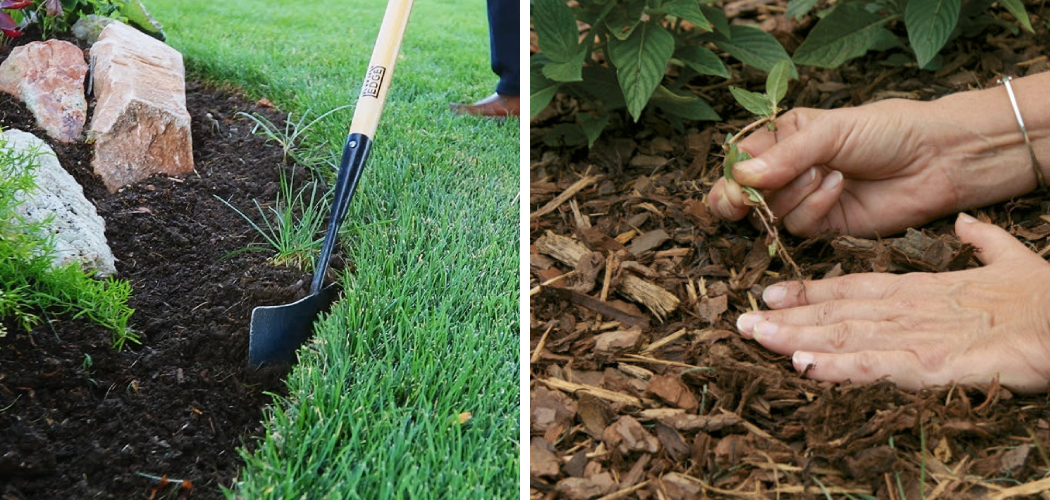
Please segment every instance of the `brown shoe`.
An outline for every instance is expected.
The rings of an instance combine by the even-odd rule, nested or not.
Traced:
[[[519,116],[520,102],[520,96],[514,95],[506,95],[494,94],[473,104],[455,103],[450,104],[450,110],[459,115],[466,115],[490,117],[496,117]]]

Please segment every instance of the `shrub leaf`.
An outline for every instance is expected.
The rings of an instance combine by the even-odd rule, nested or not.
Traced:
[[[697,0],[673,0],[662,5],[659,9],[666,13],[692,23],[703,30],[708,31],[712,31],[712,25],[704,15]]]
[[[1022,26],[1029,32],[1034,33],[1034,31],[1029,17],[1024,7],[1022,0],[1000,0],[1000,4],[1014,17],[1015,17]]]
[[[556,94],[559,86],[558,83],[544,76],[541,70],[541,65],[537,64],[532,64],[530,70],[530,97],[529,101],[530,111],[530,119],[534,117],[547,106]]]
[[[816,25],[794,54],[794,63],[829,68],[838,67],[848,60],[863,55],[879,41],[884,30],[883,25],[893,18],[869,12],[862,7],[851,3],[845,3],[837,6],[823,19]]]
[[[720,76],[725,78],[729,78],[729,73],[721,59],[713,52],[706,48],[694,45],[689,45],[678,49],[675,53],[675,57],[682,61],[686,66],[701,74],[707,75]]]
[[[615,38],[609,38],[609,54],[613,63],[617,68],[617,76],[626,101],[627,108],[633,119],[637,122],[648,100],[662,79],[674,50],[674,37],[661,26],[653,22],[646,22],[637,27],[626,40],[620,41]]]
[[[771,106],[775,108],[780,101],[784,98],[787,92],[790,78],[790,71],[791,65],[789,60],[785,59],[778,62],[768,74],[766,84],[766,93],[769,99]]]
[[[565,2],[561,0],[532,0],[531,13],[537,36],[537,41],[541,51],[553,62],[566,62],[572,60],[581,50],[578,42],[579,32],[573,13]]]
[[[910,44],[915,52],[919,68],[925,67],[942,48],[949,38],[958,21],[961,7],[961,0],[909,0],[905,9],[904,18]]]
[[[723,50],[744,63],[767,72],[771,71],[773,67],[778,61],[790,58],[783,46],[770,34],[756,27],[737,25],[732,25],[730,29],[731,36],[727,38],[717,32],[706,35],[719,49]],[[791,65],[791,76],[797,79],[798,75],[796,69]]]
[[[758,116],[763,117],[771,116],[772,112],[770,104],[770,100],[768,96],[764,94],[758,93],[735,87],[728,87],[731,93],[738,103],[750,112]]]

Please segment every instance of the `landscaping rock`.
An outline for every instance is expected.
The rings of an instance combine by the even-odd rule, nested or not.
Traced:
[[[83,41],[89,45],[93,45],[98,39],[103,29],[117,20],[107,17],[91,14],[79,18],[71,29],[72,34],[79,40]]]
[[[181,54],[163,43],[119,22],[114,22],[105,28],[90,52],[94,62],[94,89],[97,101],[89,132],[94,141],[93,168],[111,192],[155,174],[182,175],[193,171],[191,121],[185,105],[184,67]]]
[[[84,94],[84,81],[88,68],[82,51],[72,43],[56,40],[34,42],[14,48],[9,56],[0,66],[0,91],[10,94],[24,102],[36,119],[37,123],[51,137],[60,142],[67,143],[76,141],[82,133],[87,114],[87,104]]]
[[[53,150],[39,138],[19,130],[11,129],[3,132],[4,147],[23,152],[37,151],[39,166],[35,171],[36,191],[30,194],[16,210],[29,221],[42,221],[51,216],[50,229],[54,235],[55,251],[54,263],[55,267],[78,261],[84,269],[97,271],[99,276],[107,276],[116,273],[114,258],[105,236],[105,222],[97,213],[95,206],[85,198],[83,188],[62,168]]]

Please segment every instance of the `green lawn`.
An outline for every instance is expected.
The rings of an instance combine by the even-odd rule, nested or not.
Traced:
[[[245,460],[244,470],[228,496],[247,499],[394,498],[517,498],[519,493],[518,281],[519,215],[519,123],[457,117],[448,112],[447,102],[484,97],[494,90],[495,78],[489,70],[487,26],[484,1],[453,1],[416,3],[370,159],[343,228],[340,249],[357,268],[342,277],[346,296],[318,328],[315,340],[300,352],[300,362],[288,377],[289,397],[275,402],[267,420],[268,435]],[[295,3],[240,0],[147,0],[147,6],[164,25],[170,44],[184,53],[189,74],[245,89],[251,96],[270,98],[281,111],[315,115],[355,102],[386,3],[322,0]],[[329,161],[335,163],[352,115],[352,107],[334,113],[305,133],[308,144],[326,143]],[[470,411],[474,418],[460,425],[457,415]]]

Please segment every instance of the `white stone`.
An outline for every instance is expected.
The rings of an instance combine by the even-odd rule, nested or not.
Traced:
[[[119,22],[113,22],[106,27],[90,51],[94,64],[94,90],[97,101],[90,127],[90,136],[94,141],[93,167],[111,192],[155,174],[183,175],[193,171],[191,120],[185,104],[184,68],[181,53],[163,43]]]
[[[84,197],[83,189],[70,174],[62,168],[53,150],[43,141],[31,134],[19,130],[11,129],[3,132],[3,147],[21,152],[37,152],[36,159],[40,166],[35,170],[36,189],[17,208],[18,212],[29,221],[36,222],[52,217],[49,228],[54,236],[55,250],[54,263],[55,267],[78,261],[84,269],[96,271],[99,276],[109,276],[116,272],[114,258],[105,236],[105,222],[98,214],[94,205]]]

